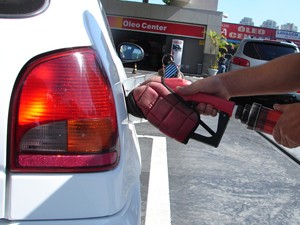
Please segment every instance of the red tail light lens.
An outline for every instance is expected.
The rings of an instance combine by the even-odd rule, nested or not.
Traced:
[[[10,167],[11,171],[26,172],[75,172],[98,171],[111,169],[117,165],[119,152],[118,147],[118,133],[115,106],[111,87],[106,75],[100,67],[93,49],[87,48],[77,48],[55,52],[36,58],[27,64],[21,73],[13,94],[11,105],[11,126]]]
[[[246,67],[250,67],[250,62],[247,60],[243,58],[239,57],[233,57],[232,62],[232,63],[237,65]]]

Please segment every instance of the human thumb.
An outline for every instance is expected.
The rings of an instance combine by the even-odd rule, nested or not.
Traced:
[[[273,107],[275,110],[282,112],[284,112],[288,106],[289,105],[279,104],[274,104]]]

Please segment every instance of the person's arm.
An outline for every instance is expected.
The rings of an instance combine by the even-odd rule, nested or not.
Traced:
[[[183,94],[193,94],[198,92],[202,92],[218,96],[227,99],[236,96],[246,96],[268,94],[285,93],[300,90],[300,52],[295,54],[292,54],[281,57],[259,66],[233,71],[199,80],[186,87],[178,89]]]
[[[220,76],[221,81],[227,89],[231,97],[236,96],[247,96],[251,95],[272,94],[285,93],[300,90],[300,54],[298,53],[284,56],[273,60],[265,64],[255,67],[251,67],[246,69],[229,72]]]

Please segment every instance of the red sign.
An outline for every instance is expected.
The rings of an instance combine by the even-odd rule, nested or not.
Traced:
[[[270,39],[275,39],[276,35],[276,30],[274,29],[259,27],[249,26],[240,24],[222,23],[222,26],[221,31],[228,40],[241,40],[250,36],[259,38]]]
[[[189,37],[201,39],[205,39],[206,26],[202,25],[193,24],[179,23],[163,21],[143,19],[115,16],[108,15],[108,20],[111,28],[117,29],[130,30],[147,32],[154,33],[167,34],[179,36]]]

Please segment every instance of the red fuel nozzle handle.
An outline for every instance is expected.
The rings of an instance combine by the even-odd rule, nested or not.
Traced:
[[[228,114],[230,118],[231,117],[234,109],[235,103],[218,97],[207,94],[202,93],[198,93],[191,95],[182,95],[177,91],[176,87],[181,86],[186,86],[191,84],[191,82],[190,81],[178,78],[172,78],[170,79],[164,79],[163,81],[167,87],[171,89],[182,98],[186,101],[188,101],[198,103],[204,103],[212,105],[214,108],[218,110]]]

